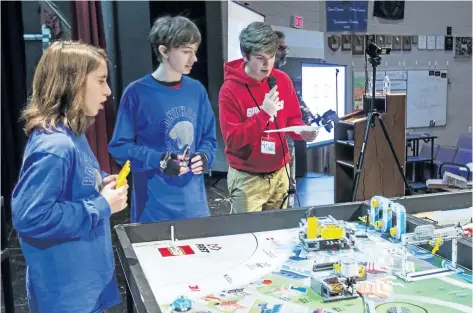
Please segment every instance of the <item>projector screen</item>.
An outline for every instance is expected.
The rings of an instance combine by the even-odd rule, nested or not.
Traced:
[[[339,117],[344,116],[345,112],[346,86],[346,66],[342,65],[326,64],[318,64],[302,63],[302,98],[313,115],[317,114],[321,115],[330,109],[336,112]],[[315,141],[307,143],[307,147],[311,147],[325,145],[333,143],[334,133],[333,128],[329,133],[325,128],[319,129],[319,134]],[[337,86],[338,88],[338,106],[337,103]]]
[[[242,58],[239,42],[239,36],[241,31],[249,24],[256,21],[263,22],[265,21],[265,17],[262,15],[236,2],[232,1],[228,1],[228,30],[227,57],[227,61],[230,61]]]

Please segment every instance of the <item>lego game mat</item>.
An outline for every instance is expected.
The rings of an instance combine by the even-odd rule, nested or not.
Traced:
[[[364,226],[358,225],[359,230],[366,232],[367,238],[356,238],[355,249],[330,251],[305,252],[300,246],[298,236],[299,228],[224,236],[193,239],[171,242],[172,240],[132,244],[135,253],[162,312],[190,312],[275,313],[332,313],[336,312],[353,313],[367,312],[438,313],[472,312],[472,281],[471,272],[454,273],[413,282],[407,282],[394,275],[400,271],[402,255],[401,245],[371,229],[366,231]],[[364,280],[357,281],[354,288],[361,297],[354,299],[327,302],[311,288],[311,280],[323,279],[335,274],[330,268],[324,271],[313,271],[314,263],[336,262],[346,256],[364,263],[365,267]],[[408,264],[411,270],[418,271],[444,267],[449,263],[425,250],[412,246],[408,250]]]

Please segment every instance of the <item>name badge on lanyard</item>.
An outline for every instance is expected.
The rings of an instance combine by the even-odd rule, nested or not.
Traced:
[[[261,140],[261,153],[266,154],[274,155],[276,154],[276,150],[275,146],[276,146],[276,140],[270,137],[263,137]]]

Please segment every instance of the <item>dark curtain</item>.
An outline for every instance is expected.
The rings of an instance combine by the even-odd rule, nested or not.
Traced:
[[[6,219],[9,223],[11,215],[11,194],[16,183],[21,166],[24,147],[26,143],[27,138],[23,131],[23,124],[19,122],[21,112],[25,105],[27,97],[26,82],[26,69],[25,46],[23,38],[22,10],[20,1],[1,1],[1,8],[1,114],[1,177],[2,181],[1,186],[1,192],[4,197]]]
[[[72,39],[80,41],[106,50],[106,43],[102,13],[100,1],[71,1],[73,18],[72,25]],[[111,98],[109,97],[104,109],[100,111],[93,126],[88,131],[86,135],[92,150],[97,158],[103,171],[110,173],[118,174],[119,168],[110,156],[108,152],[108,143],[112,137],[115,120],[115,112]]]

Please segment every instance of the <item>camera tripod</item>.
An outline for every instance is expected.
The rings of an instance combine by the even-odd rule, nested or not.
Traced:
[[[369,111],[367,115],[366,125],[363,138],[362,148],[360,152],[356,166],[356,170],[355,174],[353,187],[352,192],[352,202],[356,202],[356,197],[360,176],[363,168],[364,158],[364,154],[367,146],[370,128],[375,127],[375,119],[378,119],[385,137],[388,143],[393,156],[394,157],[399,171],[408,190],[411,195],[412,191],[409,185],[405,176],[403,168],[400,163],[399,159],[395,151],[384,122],[380,114],[375,108],[374,104],[376,91],[375,85],[376,79],[376,67],[381,63],[381,57],[378,55],[373,56],[370,56],[369,61],[372,65],[373,69],[373,79],[372,94],[371,103]]]

